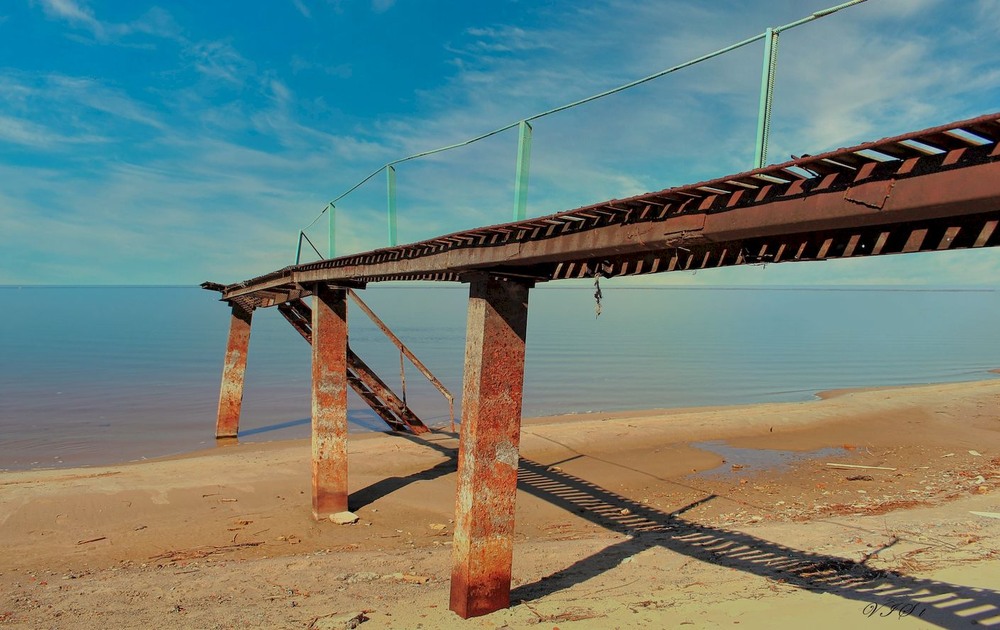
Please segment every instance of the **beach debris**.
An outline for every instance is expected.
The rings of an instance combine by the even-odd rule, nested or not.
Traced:
[[[334,523],[339,525],[354,524],[359,520],[359,516],[349,511],[341,512],[330,515],[329,520]]]
[[[375,612],[372,610],[364,610],[356,615],[338,615],[338,613],[333,613],[326,615],[313,618],[307,627],[308,630],[353,630],[358,627],[363,623],[369,620],[368,613]]]
[[[447,525],[439,523],[433,523],[429,525],[429,528],[433,530],[440,531],[446,529]]]
[[[411,574],[402,574],[401,580],[406,583],[422,585],[430,581],[430,576]]]
[[[381,579],[382,576],[376,573],[370,572],[357,572],[359,573],[339,574],[333,577],[334,580],[343,581],[349,584],[363,583],[375,581]]]
[[[835,463],[829,462],[825,465],[832,468],[855,469],[878,470],[892,471],[896,471],[898,468],[890,467],[860,465],[841,463]]]
[[[955,457],[955,453],[947,453],[941,456],[943,458]]]
[[[561,468],[557,466],[551,466],[547,468],[548,473],[549,472],[554,472],[558,473],[563,471]]]
[[[210,546],[184,550],[173,550],[158,554],[150,557],[151,560],[162,560],[168,562],[174,562],[186,560],[197,559],[209,556],[238,550],[243,548],[254,547],[264,544],[264,541],[253,541],[220,546]]]
[[[846,480],[851,481],[873,481],[874,477],[867,475],[854,475],[846,477]]]
[[[990,518],[1000,519],[1000,513],[992,512],[988,512],[970,511],[971,514],[983,517]]]
[[[631,510],[628,508],[622,508],[619,513],[624,516],[626,516],[631,514]]]
[[[975,450],[969,450],[968,453],[973,456],[980,457],[982,457],[982,454]]]
[[[82,545],[96,542],[105,540],[108,539],[104,536],[100,537],[86,540],[82,540],[77,542],[77,545]]]

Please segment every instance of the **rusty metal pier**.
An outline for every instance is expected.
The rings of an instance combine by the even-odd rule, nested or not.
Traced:
[[[418,434],[428,430],[347,346],[347,305],[349,294],[373,282],[418,280],[461,282],[470,284],[450,608],[463,617],[482,615],[509,605],[528,294],[536,283],[572,278],[613,277],[760,263],[780,263],[999,246],[1000,234],[1000,112],[711,180],[536,218],[460,232],[425,241],[288,267],[233,285],[205,283],[203,287],[218,291],[233,310],[218,413],[217,437],[237,435],[252,314],[256,308],[277,307],[313,346],[313,508],[317,519],[348,508],[346,392],[352,386],[393,429]],[[301,300],[313,296],[312,310]]]

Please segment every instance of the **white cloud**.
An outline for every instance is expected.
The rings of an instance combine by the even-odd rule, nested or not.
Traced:
[[[392,8],[395,4],[395,0],[372,0],[372,10],[378,13],[382,13],[387,11]]]
[[[349,118],[337,109],[336,95],[303,99],[300,72],[362,80],[367,69],[359,59],[314,61],[292,53],[289,65],[239,51],[228,38],[191,42],[167,12],[153,8],[137,20],[117,25],[100,21],[85,3],[47,0],[45,14],[117,45],[125,35],[159,37],[177,43],[178,63],[204,77],[169,93],[121,87],[101,78],[0,72],[0,139],[88,164],[88,171],[67,174],[0,166],[0,216],[5,239],[38,238],[37,261],[24,271],[42,281],[133,282],[233,280],[289,264],[295,233],[328,201],[389,160],[455,142],[681,62],[830,4],[824,1],[774,3],[749,17],[730,3],[654,3],[619,0],[571,5],[524,6],[531,19],[474,26],[449,43],[454,71],[432,90],[399,96],[413,101],[412,113],[390,120]],[[996,24],[935,25],[935,38],[913,25],[942,2],[882,0],[868,3],[782,35],[772,156],[808,151],[943,122],[980,106],[970,95],[997,93],[1000,75],[995,46],[968,52],[968,41],[980,41]],[[757,44],[728,56],[535,123],[528,212],[537,215],[748,169],[753,146],[761,47]],[[510,219],[517,132],[509,131],[471,147],[398,166],[400,237],[406,241]],[[664,282],[722,283],[871,282],[919,282],[921,278],[946,278],[916,256],[914,263],[861,263],[778,266],[747,274],[664,275]],[[339,204],[340,254],[384,245],[385,178],[381,174]],[[944,267],[970,282],[996,276],[998,254],[980,252]],[[56,266],[44,247],[72,252],[76,264]],[[152,261],[124,272],[115,266],[115,250],[126,259]],[[292,0],[302,15],[319,19],[320,4]],[[393,3],[374,1],[371,9],[386,12]],[[965,12],[986,11],[993,3],[981,2]],[[87,150],[86,143],[105,143],[100,151]],[[323,243],[324,225],[313,228]]]
[[[107,138],[91,135],[64,135],[48,127],[29,120],[7,116],[0,115],[0,138],[7,142],[18,144],[37,149],[57,148],[61,145],[87,143],[106,142]]]
[[[333,65],[325,65],[304,58],[298,55],[293,55],[290,62],[290,66],[294,74],[298,74],[306,71],[318,71],[330,76],[344,79],[352,77],[352,66],[348,63],[344,63]]]
[[[41,0],[42,7],[47,16],[64,20],[74,25],[90,30],[99,40],[105,36],[105,26],[97,20],[89,9],[80,5],[73,0]]]
[[[227,42],[221,41],[202,41],[190,45],[187,50],[187,54],[193,59],[193,65],[196,70],[210,79],[219,79],[235,85],[241,85],[254,71],[253,64],[246,59]]]
[[[551,44],[531,33],[519,27],[511,26],[502,26],[498,27],[476,27],[467,29],[466,33],[475,39],[468,44],[468,51],[458,51],[472,54],[485,53],[510,53],[551,48]]]
[[[306,18],[311,19],[312,15],[310,10],[303,0],[292,0],[293,4],[298,11]]]
[[[179,33],[178,28],[169,13],[158,7],[153,7],[134,22],[126,23],[114,23],[100,20],[89,7],[75,0],[38,0],[46,16],[50,18],[63,21],[76,28],[89,31],[96,41],[103,43],[117,42],[123,37],[136,33],[140,33],[162,37],[177,37]]]

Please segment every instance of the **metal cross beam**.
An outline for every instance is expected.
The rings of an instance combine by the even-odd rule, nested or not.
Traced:
[[[575,277],[630,275],[753,263],[816,260],[840,257],[999,245],[1000,239],[995,220],[1000,200],[1000,114],[993,114],[694,184],[602,203],[549,216],[470,230],[415,243],[289,267],[221,289],[223,300],[253,299],[255,306],[274,306],[286,295],[304,295],[316,282],[355,283],[408,280],[462,281],[471,273],[488,272],[540,282]],[[909,241],[914,233],[925,233],[926,239]],[[872,233],[882,247],[867,242]]]

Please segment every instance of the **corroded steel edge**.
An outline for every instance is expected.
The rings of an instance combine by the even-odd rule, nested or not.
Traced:
[[[607,228],[659,223],[683,238],[689,230],[676,227],[702,218],[729,215],[753,207],[832,194],[882,181],[896,182],[997,162],[1000,112],[812,156],[802,157],[780,164],[694,184],[597,204],[556,214],[450,234],[421,242],[289,267],[221,289],[223,300],[251,299],[254,307],[277,305],[288,295],[308,295],[302,285],[309,282],[356,283],[402,280],[462,281],[464,273],[478,269],[516,274],[535,263],[524,258],[524,245],[550,240],[563,241]],[[580,251],[587,248],[550,248],[557,262],[567,263],[628,253],[627,234],[618,234],[618,247],[584,256]],[[721,223],[717,220],[696,230],[706,239],[720,244],[726,237],[711,230]],[[562,278],[547,268],[524,274],[537,281]],[[747,229],[739,234],[728,234],[732,240],[766,236],[741,220]],[[631,247],[633,253],[647,253],[672,244],[642,242],[643,248]],[[987,144],[977,146],[954,130],[973,134]],[[782,215],[786,224],[794,224],[795,212]],[[942,151],[931,154],[913,141]],[[846,194],[839,201],[852,201],[857,195]],[[503,257],[490,250],[506,248]],[[880,160],[862,152],[879,152]],[[205,283],[206,288],[220,289],[221,285]],[[815,229],[807,225],[795,232]],[[637,240],[644,235],[637,233],[630,237]]]

